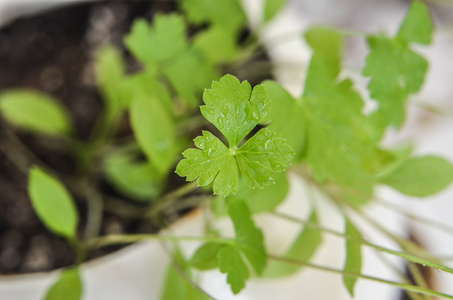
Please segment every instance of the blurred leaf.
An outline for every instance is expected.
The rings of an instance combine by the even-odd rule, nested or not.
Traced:
[[[366,169],[369,162],[375,159],[374,156],[380,136],[371,120],[362,113],[364,104],[358,92],[354,89],[352,81],[348,79],[342,81],[338,79],[339,74],[343,41],[340,33],[332,29],[324,28],[315,28],[306,33],[306,37],[314,52],[308,71],[305,90],[302,100],[303,121],[306,128],[306,149],[304,149],[304,157],[311,168],[315,179],[319,182],[335,182],[343,192],[345,198],[356,203],[366,203],[371,196],[375,180],[372,170]]]
[[[184,102],[184,103],[190,107],[194,107],[199,103],[203,89],[208,86],[211,82],[219,77],[217,70],[204,58],[202,54],[195,49],[191,49],[174,58],[163,70],[163,72],[170,82],[172,86]]]
[[[38,167],[31,167],[29,178],[29,194],[35,211],[40,219],[47,228],[57,234],[65,237],[71,240],[76,240],[77,238],[78,213],[72,197],[61,182]]]
[[[150,201],[156,197],[160,193],[161,189],[162,181],[157,171],[147,162],[137,162],[132,155],[118,154],[107,157],[104,162],[106,175],[108,179],[118,191],[125,195],[141,201]]]
[[[206,57],[208,61],[214,64],[231,62],[238,56],[237,41],[237,34],[228,27],[218,26],[212,26],[208,29],[204,31],[197,34],[194,38],[193,47],[203,53]]]
[[[419,1],[413,1],[411,6],[403,22],[400,27],[397,37],[413,43],[430,44],[433,32],[433,26],[427,5]]]
[[[148,159],[158,171],[160,175],[164,175],[169,171],[176,159],[177,147],[175,123],[171,116],[158,99],[144,93],[139,93],[131,103],[130,112],[131,121],[135,137]]]
[[[190,271],[190,267],[188,263],[178,248],[176,248],[174,252],[174,256],[175,262],[168,267],[160,299],[163,300],[205,300],[209,299],[207,295],[190,283],[188,280],[192,280],[192,275]],[[180,268],[179,270],[176,268]]]
[[[453,180],[453,165],[448,161],[440,157],[432,156],[425,156],[423,157],[418,157],[410,158],[388,173],[384,174],[380,177],[380,182],[388,185],[407,195],[422,197],[434,194],[449,186]]]
[[[296,164],[300,162],[303,153],[306,135],[306,130],[305,126],[304,113],[301,101],[292,97],[287,91],[276,82],[268,80],[263,83],[264,88],[272,104],[270,111],[266,117],[260,123],[266,123],[270,121],[269,129],[277,133],[279,137],[283,137],[286,141],[293,149],[295,153],[294,163]]]
[[[236,30],[245,25],[247,19],[242,7],[240,0],[224,0],[220,1],[216,0],[182,0],[182,7],[190,21],[196,24],[202,24],[207,22],[227,27],[230,27]]]
[[[182,16],[175,14],[169,14],[165,15],[157,14],[154,17],[152,26],[143,19],[138,19],[134,21],[131,32],[125,38],[125,43],[127,47],[137,59],[146,65],[151,66],[168,61],[175,56],[185,50],[187,46],[186,41],[186,30],[184,20]]]
[[[5,118],[14,125],[33,132],[50,135],[68,135],[73,129],[70,116],[63,106],[55,99],[51,96],[34,90],[16,88],[7,90],[0,94],[0,111]]]
[[[287,0],[265,0],[264,11],[264,22],[267,22],[274,18],[278,13],[285,5],[287,2]]]
[[[121,54],[118,49],[113,46],[105,46],[96,51],[95,69],[98,85],[102,94],[106,109],[106,116],[107,120],[117,117],[118,114],[125,106],[121,98],[122,89],[121,89],[124,77],[125,71],[124,61],[123,60]]]
[[[361,247],[361,243],[352,240],[346,239],[346,259],[344,267],[344,271],[359,274],[361,273],[362,261]],[[345,235],[360,240],[362,240],[361,234],[350,221],[347,219],[345,219],[346,225]],[[352,298],[354,295],[354,289],[357,278],[351,276],[343,275],[343,281]]]
[[[195,253],[190,261],[190,265],[198,269],[203,270],[209,270],[218,267],[218,258],[217,260],[218,251],[226,245],[218,243],[206,243],[199,248]]]
[[[299,235],[294,240],[292,244],[283,257],[289,259],[305,262],[309,262],[322,242],[322,235],[320,230],[308,226],[304,226]],[[263,277],[272,278],[288,276],[294,274],[301,269],[301,265],[290,265],[290,264],[272,261],[265,270]],[[318,224],[318,220],[316,212],[313,211],[309,219],[309,222],[316,225]]]
[[[48,291],[45,297],[45,300],[59,300],[63,299],[68,300],[82,300],[83,287],[78,268],[72,268],[62,271],[58,280]]]

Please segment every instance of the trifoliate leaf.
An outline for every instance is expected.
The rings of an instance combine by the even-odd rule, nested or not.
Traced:
[[[220,243],[206,243],[199,248],[195,253],[190,261],[190,265],[198,269],[203,270],[208,270],[216,268],[218,265],[218,260],[217,255],[221,248],[225,247],[225,245]]]
[[[274,18],[280,10],[284,7],[287,2],[287,0],[267,0],[265,1],[264,10],[264,22],[267,22]]]
[[[127,47],[138,60],[147,65],[152,66],[169,60],[173,57],[185,50],[187,46],[186,41],[186,30],[184,20],[182,16],[175,14],[162,15],[158,14],[154,18],[152,27],[143,19],[138,19],[133,22],[131,33],[125,39],[125,43]]]
[[[252,219],[249,211],[246,205],[241,201],[230,201],[228,213],[233,223],[236,232],[235,245],[226,244],[217,253],[219,270],[223,273],[228,273],[227,280],[231,287],[233,293],[237,294],[245,287],[245,283],[249,276],[249,272],[246,264],[243,258],[244,255],[254,270],[258,275],[262,274],[266,264],[267,255],[265,250],[262,232],[256,227]]]
[[[10,122],[14,125],[20,128],[41,134],[52,135],[68,135],[73,129],[69,114],[63,106],[55,99],[51,96],[38,91],[26,89],[10,89],[0,93],[0,113]]]
[[[245,183],[251,188],[260,187],[274,182],[272,172],[282,172],[290,164],[294,154],[290,146],[281,138],[276,137],[274,133],[266,129],[262,129],[245,143],[242,147],[238,148],[239,144],[250,132],[266,114],[270,105],[262,86],[257,86],[252,91],[248,82],[240,83],[238,79],[230,75],[226,75],[218,82],[214,82],[211,90],[206,90],[204,94],[204,101],[206,105],[201,107],[202,114],[222,132],[229,141],[229,149],[221,141],[209,132],[203,131],[203,137],[195,138],[195,144],[199,149],[188,149],[183,154],[186,159],[182,160],[177,167],[177,173],[181,176],[186,176],[189,181],[198,179],[198,185],[207,185],[214,181],[213,189],[214,193],[224,196],[237,192],[239,183],[238,174],[238,165]]]
[[[346,259],[344,267],[344,271],[347,272],[359,274],[361,273],[362,261],[361,248],[361,244],[357,241],[346,239]],[[345,235],[354,239],[362,240],[362,238],[360,233],[352,223],[346,218],[346,226]],[[354,289],[357,278],[351,276],[343,275],[343,281],[352,298],[354,295]]]
[[[335,182],[345,189],[345,196],[355,202],[365,202],[371,194],[375,179],[371,171],[366,168],[373,156],[377,146],[378,135],[370,119],[362,113],[364,103],[359,94],[354,89],[352,83],[349,79],[338,82],[340,67],[342,40],[340,34],[331,29],[321,28],[312,30],[307,33],[307,39],[314,51],[307,76],[306,85],[302,101],[302,110],[304,114],[301,120],[306,128],[306,148],[304,154],[316,180],[320,182]]]
[[[38,167],[32,167],[30,171],[29,180],[29,193],[33,207],[40,219],[47,228],[57,234],[65,237],[70,240],[74,240],[78,237],[76,231],[79,217],[72,197],[61,182]]]
[[[219,270],[223,273],[228,273],[227,282],[229,283],[234,294],[238,294],[245,286],[245,283],[249,277],[249,272],[245,263],[237,250],[233,246],[227,245],[218,251]]]
[[[175,156],[177,149],[176,132],[174,120],[158,99],[144,93],[139,93],[131,103],[130,112],[131,120],[135,136],[138,142],[148,159],[161,175],[166,174],[174,162]]]
[[[229,208],[228,213],[233,223],[236,235],[235,239],[240,249],[248,260],[256,273],[261,275],[266,265],[267,258],[262,231],[255,226],[255,225],[248,208],[243,201],[233,200],[228,203]]]
[[[197,49],[190,49],[185,51],[176,57],[162,70],[164,74],[168,79],[175,90],[187,106],[194,107],[199,103],[199,98],[204,88],[215,79],[219,78],[219,75],[217,71]]]
[[[322,235],[320,230],[305,225],[283,257],[289,259],[306,262],[310,261],[322,242]],[[265,270],[264,277],[273,278],[286,276],[290,276],[300,270],[301,266],[299,265],[290,265],[290,264],[272,261]],[[309,219],[310,224],[318,225],[318,220],[316,212],[313,212]]]
[[[372,98],[379,101],[379,108],[375,113],[382,121],[383,126],[391,125],[400,126],[405,119],[405,103],[408,96],[418,91],[423,83],[425,74],[428,67],[427,61],[409,48],[406,42],[400,39],[391,39],[384,36],[368,36],[368,44],[371,50],[367,58],[367,62],[362,75],[372,77],[368,87]]]
[[[125,106],[121,98],[122,91],[121,89],[125,72],[125,66],[120,52],[114,46],[103,46],[96,52],[95,69],[97,79],[97,83],[103,96],[103,101],[104,99],[107,120],[114,118]]]
[[[397,37],[413,43],[430,44],[432,36],[433,30],[433,26],[427,5],[419,1],[413,1],[409,11],[400,27]]]
[[[274,81],[265,81],[263,85],[268,96],[273,104],[269,113],[261,122],[262,123],[270,122],[270,124],[267,128],[277,133],[277,135],[285,139],[288,144],[292,147],[295,153],[294,163],[300,162],[304,147],[305,139],[305,127],[306,123],[303,119],[304,115],[302,104],[302,102],[298,99],[293,98],[287,91]]]
[[[418,157],[410,158],[388,173],[381,176],[380,181],[381,182],[394,188],[407,195],[422,197],[434,194],[446,188],[453,180],[453,165],[448,161],[440,157],[432,156],[425,156],[423,157]]]
[[[160,193],[162,184],[161,176],[158,173],[148,162],[141,162],[135,161],[133,155],[123,154],[117,154],[108,156],[104,162],[104,168],[106,175],[108,181],[112,183],[113,187],[119,192],[134,199],[144,201],[150,201]]]
[[[240,0],[224,0],[220,1],[214,0],[182,0],[182,7],[190,21],[196,24],[202,24],[208,22],[210,23],[232,28],[237,29],[245,25],[246,20],[246,16],[242,8]]]
[[[82,299],[83,289],[82,283],[79,272],[78,268],[72,268],[63,271],[60,275],[60,277],[56,283],[49,289],[45,297],[45,300],[58,300],[62,299],[73,300],[78,300]]]

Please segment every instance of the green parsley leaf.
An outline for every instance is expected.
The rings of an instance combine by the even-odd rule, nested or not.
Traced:
[[[141,162],[135,161],[134,156],[130,154],[118,153],[120,154],[113,154],[107,157],[104,162],[104,171],[106,174],[107,180],[112,183],[114,188],[125,195],[141,201],[150,201],[160,193],[162,184],[161,176],[158,173],[148,162]]]
[[[73,131],[73,127],[69,114],[63,106],[55,99],[51,96],[35,90],[14,88],[6,90],[0,94],[0,113],[10,122],[14,125],[26,130],[37,133],[54,136],[63,135],[67,135]]]
[[[397,37],[398,37],[412,43],[429,44],[430,45],[433,31],[433,26],[427,5],[419,1],[413,1],[411,6],[398,32]]]
[[[340,70],[341,53],[343,42],[340,33],[328,28],[315,28],[306,33],[307,40],[314,51],[307,76],[306,85],[302,101],[304,114],[301,120],[306,128],[306,146],[304,157],[311,168],[315,179],[320,182],[336,182],[344,191],[344,196],[352,201],[362,203],[367,201],[371,195],[375,180],[372,170],[367,169],[368,162],[373,159],[378,140],[378,134],[371,120],[362,113],[364,103],[359,94],[355,91],[351,80],[347,79],[339,82],[338,77]]]
[[[47,228],[53,232],[66,238],[72,241],[77,239],[77,228],[79,217],[72,197],[61,182],[38,167],[35,166],[31,168],[29,178],[29,193],[33,207],[40,219]]]
[[[294,154],[290,146],[285,143],[284,139],[276,137],[275,133],[263,128],[245,143],[242,147],[238,148],[239,144],[250,132],[266,114],[270,107],[270,103],[262,86],[256,86],[252,91],[249,83],[245,81],[241,84],[238,79],[231,75],[226,75],[218,82],[213,82],[212,89],[205,91],[203,99],[206,105],[201,107],[202,114],[222,132],[229,141],[228,149],[219,139],[209,132],[203,130],[203,136],[195,138],[195,144],[199,149],[188,149],[183,154],[185,158],[178,164],[176,172],[181,176],[186,176],[189,181],[198,179],[198,185],[207,185],[214,181],[213,189],[216,194],[227,196],[231,193],[236,193],[239,185],[239,167],[245,183],[252,188],[274,183],[273,172],[282,172],[290,164]]]
[[[322,243],[322,235],[320,230],[305,225],[302,229],[299,235],[295,238],[293,243],[284,255],[284,258],[307,262],[311,260],[316,251]],[[297,265],[290,265],[290,264],[272,261],[265,270],[264,277],[271,278],[289,276],[300,270],[301,266]],[[309,223],[317,225],[318,223],[318,218],[316,213],[314,210],[309,219]]]
[[[245,25],[246,20],[246,16],[242,8],[241,2],[238,0],[224,0],[220,1],[216,0],[182,0],[182,7],[190,21],[196,24],[202,24],[206,22],[236,29]]]
[[[165,15],[157,14],[154,18],[154,22],[152,26],[143,19],[138,19],[133,22],[131,33],[125,37],[125,43],[127,47],[133,54],[136,58],[146,65],[153,66],[157,64],[165,62],[169,60],[173,57],[182,52],[187,48],[186,37],[186,29],[183,16],[175,14],[169,14]]]
[[[218,267],[218,262],[217,255],[221,248],[222,248],[226,245],[219,243],[206,243],[199,248],[192,257],[190,261],[190,265],[198,269],[203,270],[209,270]]]
[[[73,268],[62,271],[61,275],[57,282],[53,284],[51,288],[48,291],[44,299],[47,300],[58,300],[62,299],[73,300],[78,300],[82,299],[83,288],[82,283],[80,276],[79,269],[77,268]]]
[[[267,257],[264,245],[263,233],[255,226],[250,213],[246,205],[241,201],[230,201],[228,212],[234,226],[236,234],[236,245],[226,245],[220,249],[217,255],[219,268],[222,273],[228,273],[227,281],[231,286],[232,291],[236,294],[245,287],[245,283],[249,276],[249,272],[243,259],[241,253],[245,256],[252,267],[257,274],[261,275],[266,265]]]
[[[361,244],[355,241],[351,240],[346,240],[346,259],[344,267],[344,271],[354,273],[360,274],[362,265]],[[362,238],[360,233],[352,223],[346,218],[346,227],[345,234],[350,237],[361,240]],[[343,281],[352,298],[354,295],[354,289],[357,278],[345,275],[343,277]]]
[[[150,95],[143,93],[137,93],[135,99],[131,102],[130,113],[131,121],[135,136],[140,146],[149,160],[161,175],[166,174],[174,162],[175,156],[177,149],[176,131],[174,122],[172,117],[158,99]]]
[[[453,180],[453,165],[448,161],[440,157],[434,156],[426,156],[422,157],[416,157],[410,158],[405,161],[389,172],[380,176],[380,182],[388,185],[407,195],[422,197],[428,196],[438,192],[450,185]]]
[[[193,47],[203,53],[210,62],[214,64],[231,62],[235,60],[239,54],[237,43],[237,34],[229,27],[217,25],[213,25],[205,31],[201,32],[194,37]]]
[[[121,100],[123,78],[125,74],[125,66],[121,54],[118,49],[112,46],[105,46],[96,51],[95,69],[98,85],[104,99],[106,114],[106,119],[109,120],[116,117],[121,110],[125,107]]]
[[[368,44],[371,50],[366,60],[366,65],[363,71],[363,75],[371,77],[368,87],[372,98],[379,102],[379,108],[374,114],[375,122],[380,125],[382,130],[388,125],[401,126],[405,117],[405,102],[409,95],[417,92],[423,83],[425,74],[428,68],[428,62],[421,56],[409,48],[410,43],[419,43],[426,44],[430,43],[432,34],[433,28],[426,5],[418,1],[414,1],[395,38],[390,38],[383,35],[375,36],[372,35],[368,36]]]
[[[176,57],[164,67],[162,71],[169,81],[174,89],[182,99],[187,106],[194,107],[199,103],[199,97],[204,87],[208,85],[212,80],[218,78],[219,74],[212,64],[210,64],[202,54],[196,49],[192,48],[186,51],[185,51]]]
[[[222,247],[218,253],[219,269],[222,273],[228,273],[227,282],[229,283],[234,294],[238,294],[245,286],[245,283],[249,277],[249,272],[245,263],[237,250],[232,246],[228,245],[223,247]]]
[[[282,87],[278,83],[269,80],[263,83],[264,88],[269,98],[273,104],[268,115],[260,123],[270,123],[267,128],[277,133],[281,137],[285,139],[287,143],[291,146],[295,153],[295,157],[294,161],[296,164],[301,161],[305,143],[306,123],[303,119],[304,113],[301,99],[295,99]]]

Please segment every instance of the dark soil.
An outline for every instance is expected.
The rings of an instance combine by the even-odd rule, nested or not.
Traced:
[[[0,29],[0,91],[10,87],[22,86],[47,92],[63,102],[69,109],[81,138],[87,139],[102,108],[100,98],[95,86],[92,61],[95,49],[103,43],[110,42],[122,48],[122,38],[129,30],[133,19],[140,16],[150,19],[157,12],[167,12],[177,9],[175,1],[113,1],[107,2],[83,3],[52,10],[39,15],[17,20]],[[54,141],[40,138],[14,129],[0,118],[0,274],[45,271],[73,264],[75,255],[65,240],[49,232],[36,217],[27,194],[27,167],[33,163],[33,155],[63,176],[73,174],[75,170],[75,158],[63,147]],[[156,227],[148,222],[104,213],[101,233],[152,232],[156,231]],[[84,197],[75,197],[81,218],[81,225],[86,218],[86,205]],[[118,248],[111,247],[101,249],[91,254],[91,258],[106,254]],[[19,144],[31,150],[32,156],[16,151]],[[110,194],[110,188],[100,181],[99,190]],[[17,137],[16,143],[11,142]]]

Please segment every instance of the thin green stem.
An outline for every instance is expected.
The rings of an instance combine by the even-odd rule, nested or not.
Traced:
[[[397,256],[424,266],[429,266],[449,273],[453,273],[453,269],[447,267],[439,264],[433,261],[431,257],[427,259],[422,257],[417,256],[409,253],[393,250],[371,243],[366,240],[347,235],[333,230],[325,228],[316,224],[279,213],[272,213],[276,216],[305,225],[312,228],[334,235],[338,236],[357,243],[373,248],[382,252]]]
[[[118,244],[126,244],[144,241],[149,240],[153,240],[173,242],[189,241],[221,243],[226,244],[234,244],[235,240],[234,239],[222,238],[214,236],[204,236],[200,237],[186,236],[176,236],[153,234],[133,234],[129,235],[110,235],[98,237],[91,240],[87,243],[87,249],[94,249],[106,246]]]
[[[386,284],[398,287],[405,290],[427,295],[447,298],[448,299],[453,299],[453,296],[425,288],[413,285],[391,281],[367,275],[336,269],[307,262],[290,259],[274,255],[268,255],[269,259],[289,264],[294,264],[308,267],[316,269],[333,273],[341,274],[347,276],[369,280]]]

